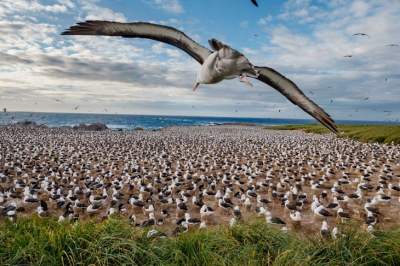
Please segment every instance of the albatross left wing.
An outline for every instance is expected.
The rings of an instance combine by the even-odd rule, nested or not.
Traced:
[[[189,37],[184,33],[172,27],[161,25],[143,22],[125,23],[105,21],[87,21],[85,22],[81,22],[62,33],[62,35],[93,35],[114,36],[118,36],[128,38],[142,38],[155,40],[169,44],[181,49],[191,56],[202,65],[205,60],[212,52],[208,49],[202,46]]]
[[[266,67],[257,67],[256,65],[255,69],[260,73],[257,79],[267,84],[277,90],[287,98],[293,103],[298,106],[313,117],[330,130],[335,133],[338,133],[338,129],[333,120],[324,110],[311,100],[297,87],[297,85],[273,69]]]

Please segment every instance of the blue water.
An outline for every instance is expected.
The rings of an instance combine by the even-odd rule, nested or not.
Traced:
[[[165,116],[143,115],[100,114],[82,114],[60,113],[41,113],[19,112],[9,112],[5,113],[0,113],[0,124],[7,124],[25,121],[33,121],[39,124],[44,124],[51,127],[72,126],[80,124],[101,123],[105,124],[110,128],[115,129],[119,128],[126,129],[133,129],[137,127],[148,129],[154,129],[172,126],[209,125],[214,125],[230,123],[248,123],[260,125],[275,125],[298,124],[305,124],[316,123],[316,120],[306,119],[288,119],[266,118],[245,118],[223,117],[205,117],[183,116]],[[346,120],[344,121],[338,120],[335,122],[342,124],[386,124],[389,122],[369,121],[354,121]]]

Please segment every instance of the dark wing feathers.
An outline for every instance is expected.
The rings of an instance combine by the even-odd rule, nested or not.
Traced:
[[[143,38],[155,40],[169,44],[181,49],[191,56],[201,64],[205,61],[205,59],[213,52],[197,43],[182,32],[174,28],[166,26],[143,22],[125,23],[102,21],[88,21],[81,22],[62,33],[62,35],[92,35],[119,36],[127,38]],[[260,73],[257,79],[273,87],[289,99],[293,103],[297,105],[316,119],[333,132],[338,133],[337,128],[334,122],[326,112],[307,97],[294,83],[271,68],[263,67],[254,67]],[[212,38],[209,42],[213,49],[218,50],[224,46],[224,44]],[[256,1],[252,0],[253,4],[257,5]]]
[[[223,43],[213,38],[208,41],[211,48],[215,51],[217,51],[227,46]]]
[[[256,0],[251,0],[251,1],[254,5],[258,7],[258,2],[257,4]]]
[[[273,69],[266,67],[255,67],[256,70],[259,71],[259,75],[257,79],[269,85],[277,90],[287,98],[293,103],[298,106],[317,120],[334,133],[338,133],[338,131],[334,121],[332,119],[324,110],[311,100],[290,80],[285,77]]]
[[[115,36],[119,36],[127,38],[143,38],[155,40],[169,44],[181,49],[191,56],[201,64],[202,64],[211,52],[210,50],[197,43],[182,32],[174,28],[166,26],[142,22],[126,23],[103,21],[87,21],[78,23],[61,34],[64,35],[94,35]]]

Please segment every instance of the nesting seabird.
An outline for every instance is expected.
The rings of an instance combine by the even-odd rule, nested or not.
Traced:
[[[322,223],[320,231],[321,236],[325,238],[327,238],[331,235],[330,234],[327,222],[324,220]]]
[[[351,217],[350,213],[344,211],[343,208],[338,208],[337,213],[337,217],[342,219],[342,220],[346,219],[350,219]]]
[[[215,39],[208,40],[212,50],[211,50],[197,43],[184,33],[174,28],[161,25],[143,22],[125,23],[105,21],[88,21],[81,22],[62,33],[62,35],[91,35],[118,36],[128,38],[142,38],[155,40],[169,44],[181,49],[191,56],[202,65],[197,77],[193,88],[194,90],[201,84],[215,84],[226,79],[232,79],[238,77],[240,81],[250,84],[247,77],[256,79],[274,88],[296,105],[312,116],[322,124],[333,132],[337,133],[338,131],[334,121],[324,110],[311,100],[298,88],[296,84],[272,68],[266,67],[255,66],[241,53],[227,45]]]
[[[338,238],[339,232],[337,227],[335,226],[332,230],[331,234],[332,238],[332,239],[336,240]]]
[[[319,206],[314,209],[314,214],[316,214],[317,216],[324,217],[328,217],[333,215],[326,209],[324,209],[326,208],[322,205]]]
[[[286,225],[286,222],[284,221],[280,218],[276,216],[272,216],[270,212],[268,211],[266,211],[265,214],[265,216],[267,223],[271,224],[280,225]]]

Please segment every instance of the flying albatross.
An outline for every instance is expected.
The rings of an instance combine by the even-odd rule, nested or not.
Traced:
[[[258,2],[257,4],[256,0],[251,0],[251,1],[254,5],[258,7]]]
[[[196,79],[194,90],[201,84],[214,84],[226,79],[232,79],[238,77],[240,81],[250,84],[247,77],[253,78],[267,84],[277,90],[292,102],[309,114],[334,133],[338,132],[335,123],[332,119],[324,110],[311,100],[290,80],[271,68],[252,65],[246,57],[241,53],[227,45],[215,39],[208,40],[212,51],[197,43],[184,33],[174,28],[161,25],[143,22],[125,23],[105,21],[88,21],[81,22],[62,33],[62,35],[91,35],[118,36],[128,38],[145,38],[167,43],[183,50],[201,64],[201,68]]]

